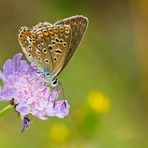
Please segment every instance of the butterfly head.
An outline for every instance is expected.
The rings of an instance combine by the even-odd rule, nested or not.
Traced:
[[[38,65],[36,73],[37,72],[38,74],[42,74],[46,83],[51,85],[51,86],[55,88],[56,87],[59,85],[59,80],[51,74],[51,72],[49,68],[42,68],[40,65],[39,67]]]
[[[45,79],[48,84],[49,82],[51,86],[55,88],[56,86],[57,88],[59,84],[59,80],[55,77],[51,76],[50,72],[46,71],[48,72],[44,72]]]

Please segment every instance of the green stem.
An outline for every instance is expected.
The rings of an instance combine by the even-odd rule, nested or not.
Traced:
[[[9,105],[4,108],[0,111],[0,116],[4,115],[5,113],[14,108],[14,105],[9,104]]]

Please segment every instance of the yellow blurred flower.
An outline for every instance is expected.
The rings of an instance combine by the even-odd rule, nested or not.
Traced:
[[[56,124],[52,127],[51,128],[49,132],[49,138],[54,141],[57,142],[64,142],[67,138],[69,134],[69,131],[67,127],[63,124]]]
[[[88,96],[88,104],[92,110],[93,109],[95,112],[100,113],[105,113],[109,111],[111,107],[111,102],[109,98],[103,94],[97,91],[92,91]]]

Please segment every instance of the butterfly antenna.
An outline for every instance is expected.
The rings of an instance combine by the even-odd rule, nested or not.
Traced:
[[[64,88],[61,82],[59,80],[59,86],[61,86],[61,91],[63,95],[64,100],[65,98]]]

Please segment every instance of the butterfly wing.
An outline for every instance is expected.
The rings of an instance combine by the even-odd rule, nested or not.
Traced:
[[[26,56],[29,61],[33,64],[44,70],[42,71],[44,72],[48,70],[51,74],[52,76],[56,76],[62,68],[64,64],[69,50],[69,46],[71,41],[71,29],[69,26],[65,25],[52,25],[45,22],[46,23],[40,23],[34,27],[30,30],[26,27],[22,27],[19,33],[19,41]]]
[[[69,18],[67,18],[63,20],[56,22],[55,25],[66,25],[70,27],[72,32],[71,43],[69,48],[68,53],[66,57],[64,62],[65,62],[63,66],[59,72],[59,73],[56,74],[59,74],[62,70],[67,64],[73,55],[75,51],[79,45],[84,35],[88,25],[88,19],[86,17],[79,15],[78,16],[74,16]]]
[[[51,52],[51,56],[53,60],[53,68],[52,72],[53,76],[56,76],[61,70],[65,63],[65,58],[66,60],[67,55],[69,52],[71,41],[72,35],[71,28],[69,26],[65,25],[53,25],[53,28],[52,28],[55,33],[54,32],[54,36],[51,42],[53,48]]]
[[[52,76],[57,76],[62,70],[70,60],[83,37],[86,30],[88,24],[88,20],[86,17],[80,16],[75,16],[59,21],[52,25],[52,24],[46,22],[38,24],[31,29],[27,27],[23,27],[20,29],[18,37],[20,45],[21,45],[24,52],[28,60],[33,64],[37,66],[41,69],[47,69],[45,70],[49,71]],[[44,70],[42,71],[45,72]]]
[[[42,30],[48,26],[44,25],[46,24],[40,23],[34,27],[31,29],[30,29],[27,27],[21,27],[21,29],[19,31],[18,39],[21,46],[27,58],[30,63],[39,67],[48,67],[48,68],[51,72],[53,68],[53,63],[50,54],[45,54],[48,53],[47,48],[46,50],[46,45],[43,38]],[[49,25],[50,27],[50,24]]]

